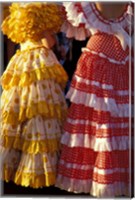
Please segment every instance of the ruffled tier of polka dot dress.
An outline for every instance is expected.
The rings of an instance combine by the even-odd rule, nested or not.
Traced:
[[[69,21],[75,26],[76,22],[76,28],[84,29],[91,25],[90,21],[94,23],[99,23],[104,31],[97,31],[93,28],[94,33],[91,37],[87,45],[87,48],[83,48],[81,56],[78,61],[76,70],[72,80],[70,89],[67,95],[71,102],[68,115],[67,120],[64,126],[64,133],[61,140],[62,145],[62,151],[59,164],[56,186],[69,192],[82,193],[90,193],[90,195],[98,197],[113,197],[123,195],[129,195],[129,129],[129,50],[128,46],[124,49],[120,40],[115,35],[109,33],[109,29],[112,24],[105,25],[107,24],[99,18],[96,22],[93,18],[97,19],[95,8],[93,4],[85,3],[65,3],[65,5]],[[126,19],[121,19],[115,24],[118,25],[123,24],[123,27]],[[70,30],[74,30],[69,28],[66,35],[70,36]],[[84,14],[87,10],[90,14],[90,16]],[[72,35],[77,36],[77,30]],[[90,20],[87,24],[86,17]],[[81,23],[80,28],[77,23]],[[83,39],[84,34],[82,34]]]
[[[56,57],[52,51],[47,49],[39,43],[25,42],[18,51],[12,58],[9,63],[6,70],[1,78],[3,90],[1,98],[1,129],[0,140],[1,172],[1,178],[7,181],[13,180],[16,184],[36,188],[53,185],[55,184],[56,172],[57,164],[59,155],[60,141],[63,123],[66,117],[67,107],[63,91],[67,80],[67,75],[63,68],[59,63]]]

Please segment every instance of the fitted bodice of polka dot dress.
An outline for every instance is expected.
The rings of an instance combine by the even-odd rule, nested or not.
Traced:
[[[73,77],[70,88],[67,95],[71,102],[66,122],[64,126],[64,133],[61,140],[63,146],[58,169],[58,174],[56,183],[56,187],[72,192],[79,193],[90,193],[90,195],[97,197],[114,197],[123,195],[130,196],[129,181],[130,183],[129,168],[129,117],[131,117],[129,114],[129,85],[130,41],[130,37],[126,28],[129,26],[127,18],[129,19],[126,13],[119,19],[114,22],[105,20],[100,16],[93,3],[88,3],[84,2],[80,3],[69,3],[64,3],[67,14],[67,21],[63,28],[69,38],[74,36],[77,39],[83,39],[90,32],[91,36],[86,47],[82,48],[82,53],[78,61],[76,70]],[[126,36],[129,40],[127,41]]]
[[[52,50],[49,50],[44,47],[41,42],[34,42],[28,41],[20,45],[21,49],[17,51],[10,61],[6,69],[1,78],[3,90],[1,98],[1,125],[0,142],[1,172],[1,178],[7,181],[13,180],[17,184],[23,186],[36,188],[54,185],[56,176],[56,171],[60,145],[60,140],[62,132],[62,126],[66,115],[67,109],[66,103],[63,91],[67,80],[67,75],[63,68],[58,61]]]

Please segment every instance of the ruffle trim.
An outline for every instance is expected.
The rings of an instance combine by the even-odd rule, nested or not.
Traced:
[[[125,50],[127,45],[130,46],[130,41],[131,37],[130,36],[124,29],[125,28],[130,28],[132,23],[131,21],[132,9],[130,5],[129,6],[127,10],[124,14],[124,16],[122,20],[117,22],[117,20],[113,22],[107,20],[107,24],[105,20],[100,20],[98,16],[97,15],[95,8],[94,3],[84,2],[78,3],[64,2],[63,4],[66,10],[67,14],[67,19],[70,24],[75,27],[79,27],[78,28],[83,25],[83,29],[89,30],[90,31],[92,35],[98,31],[98,30],[110,34],[114,34],[120,41],[123,48]],[[73,28],[72,30],[71,26],[66,26],[68,27],[67,30],[62,27],[62,30],[68,32],[67,36],[70,36],[71,31],[72,33],[72,37],[74,34],[74,38],[76,35],[76,39],[80,37],[80,39],[83,37],[78,30],[78,34],[76,34],[76,30],[75,28],[75,33],[73,33]]]
[[[82,48],[82,50],[81,48],[82,52],[89,52],[95,55],[98,55],[99,57],[107,59],[109,62],[120,65],[123,65],[127,63],[128,60],[129,62],[129,56],[126,57],[125,60],[121,61],[117,61],[117,60],[107,57],[104,53],[100,52],[100,53],[93,51],[87,48]]]
[[[91,136],[88,134],[70,134],[69,132],[65,132],[62,137],[61,139],[61,143],[67,145],[69,146],[67,147],[80,147],[93,149],[93,150],[98,152],[98,151],[102,152],[106,151],[121,150],[125,150],[129,149],[129,137],[127,136],[115,136],[107,138],[98,138],[95,136]]]
[[[33,141],[37,140],[38,141],[54,139],[60,138],[62,133],[62,121],[58,120],[57,118],[55,119],[47,119],[45,120],[42,116],[38,115],[36,117],[24,122],[22,128],[22,123],[14,125],[8,124],[4,124],[3,122],[1,129],[1,135],[0,137],[4,136],[11,137],[20,137],[24,139],[24,140]]]
[[[14,181],[17,185],[19,185],[23,186],[28,187],[28,186],[34,188],[38,188],[47,187],[55,184],[56,176],[57,175],[53,172],[48,173],[50,172],[44,174],[38,175],[35,173],[31,174],[33,173],[28,174],[26,173],[21,173],[19,176],[19,173],[17,173]]]
[[[53,118],[57,118],[61,120],[62,121],[64,121],[67,114],[67,108],[65,104],[65,108],[62,108],[62,103],[61,105],[55,104],[48,104],[45,102],[39,102],[41,103],[34,104],[34,103],[32,104],[28,107],[21,107],[19,113],[17,113],[12,110],[7,111],[3,111],[1,115],[2,119],[2,123],[16,125],[20,122],[27,121],[25,120],[30,119],[38,115],[42,115],[44,118],[48,119]]]
[[[66,168],[64,169],[75,170],[73,169],[79,170],[83,172],[83,170],[87,171],[89,173],[90,171],[94,173],[93,174],[96,178],[97,174],[102,175],[106,175],[106,176],[108,175],[120,173],[125,174],[123,175],[127,176],[127,174],[129,171],[130,170],[126,167],[124,165],[122,169],[122,167],[117,168],[119,167],[115,167],[110,169],[109,166],[107,169],[103,168],[103,170],[101,166],[101,168],[96,167],[93,165],[89,163],[87,164],[80,164],[72,163],[71,161],[71,163],[61,159],[59,163],[60,163],[61,167],[62,167],[61,170],[63,169]],[[64,165],[64,168],[63,167]]]
[[[118,89],[114,91],[114,85],[113,87],[112,83],[108,84],[104,83],[102,83],[99,81],[91,80],[87,78],[84,78],[75,74],[73,79],[72,82],[71,87],[73,87],[73,88],[77,85],[78,87],[78,84],[85,84],[86,87],[90,86],[91,87],[97,87],[97,89],[107,90],[109,93],[109,91],[113,91],[114,94],[115,92],[115,96],[128,96],[129,94],[129,92],[128,87],[124,87],[126,88],[125,90],[123,86],[123,89],[119,89],[118,91]]]
[[[85,120],[87,119],[78,119],[74,117],[75,118],[69,119],[71,118],[67,118],[67,122],[70,124],[75,125],[79,124],[82,125],[86,125],[86,126],[88,125],[94,128],[98,128],[96,129],[101,130],[112,129],[117,128],[115,129],[119,128],[117,129],[123,128],[121,129],[126,128],[130,127],[129,126],[128,120],[124,122],[124,121],[120,123],[119,121],[119,124],[117,120],[116,123],[112,123],[108,122],[109,123],[105,122],[99,123],[99,122],[97,123],[96,121],[92,121],[89,119]],[[103,138],[103,135],[102,136]]]
[[[104,198],[111,197],[117,197],[123,195],[129,196],[129,186],[125,184],[120,182],[116,182],[115,184],[98,184],[98,183],[91,180],[86,180],[86,181],[64,177],[60,175],[58,175],[55,186],[61,189],[65,190],[69,192],[80,193],[88,193],[93,196],[98,197],[106,197]]]
[[[28,86],[34,82],[41,80],[48,79],[53,79],[64,88],[68,79],[66,72],[64,70],[61,65],[55,64],[55,65],[47,67],[42,67],[38,69],[36,69],[30,72],[24,72],[21,74],[13,74],[12,72],[8,71],[6,73],[5,72],[1,78],[1,83],[3,88],[7,90],[14,86],[23,87]]]
[[[90,31],[86,29],[83,27],[75,27],[71,25],[68,21],[65,21],[62,26],[61,28],[61,32],[62,32],[66,33],[66,37],[71,38],[75,38],[76,40],[80,40],[80,41],[84,40],[91,35]]]
[[[66,123],[65,128],[65,132],[68,132],[74,134],[83,134],[85,138],[85,134],[89,134],[93,136],[95,135],[96,137],[100,139],[101,138],[111,139],[120,136],[129,136],[129,123],[124,123],[124,122],[120,124],[121,123],[117,123],[117,119],[116,118],[116,123],[107,123],[102,121],[102,123],[95,119],[95,121],[91,121],[91,119],[84,120],[80,119],[82,120],[77,119],[77,115],[75,118],[75,115],[73,120],[72,117],[72,113],[67,120]],[[92,112],[89,113],[93,116]],[[127,117],[127,122],[128,122],[128,118]],[[102,117],[102,113],[100,116]],[[107,120],[107,115],[106,118]],[[84,112],[85,114],[85,111]],[[83,139],[83,136],[82,137]]]
[[[58,159],[58,151],[45,153],[29,154],[25,154],[25,153],[18,150],[12,149],[7,149],[3,147],[0,146],[1,157],[0,170],[1,168],[0,178],[8,182],[8,181],[13,180],[16,184],[28,187],[29,186],[35,188],[41,187],[43,186],[47,186],[51,185],[55,183],[56,172],[56,168]]]
[[[60,138],[55,139],[41,140],[31,141],[27,141],[22,138],[16,136],[16,137],[3,136],[2,138],[1,136],[1,146],[5,148],[6,149],[13,149],[20,150],[26,153],[33,154],[41,153],[46,152],[44,153],[59,151],[60,147]]]
[[[85,106],[94,108],[95,110],[99,110],[106,111],[111,113],[111,116],[118,117],[128,117],[129,115],[129,104],[116,104],[116,103],[115,99],[105,97],[103,98],[98,97],[94,94],[90,94],[80,91],[76,90],[76,89],[71,87],[66,96],[67,99],[68,97],[71,101],[72,102],[78,104],[84,104]]]
[[[13,169],[11,169],[5,166],[3,172],[3,178],[1,178],[7,182],[11,181],[11,180],[16,183],[14,184],[20,185],[25,187],[29,187],[28,186],[37,189],[35,188],[40,188],[53,185],[55,184],[56,175],[55,172],[50,172],[43,174],[37,175],[39,174],[33,173],[19,173],[19,172],[15,174],[15,170],[14,172]],[[15,175],[15,178],[14,178],[13,174],[14,175]]]

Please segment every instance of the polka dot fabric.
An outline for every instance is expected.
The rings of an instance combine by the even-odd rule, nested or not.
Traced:
[[[125,50],[122,46],[120,41],[116,35],[111,32],[104,31],[104,28],[110,24],[110,22],[95,18],[95,11],[91,12],[85,5],[86,3],[75,4],[78,13],[90,14],[84,17],[89,21],[89,26],[92,25],[91,18],[88,19],[89,15],[94,18],[96,23],[100,23],[98,28],[101,29],[92,34],[85,48],[82,49],[82,53],[78,61],[76,70],[72,80],[70,89],[67,94],[67,98],[70,98],[71,104],[66,121],[64,125],[64,133],[61,140],[62,146],[62,150],[58,168],[58,174],[56,182],[56,187],[72,192],[79,193],[88,193],[95,197],[105,197],[103,198],[122,196],[120,195],[130,196],[129,185],[130,178],[129,173],[129,92],[129,58],[129,49],[127,44]],[[71,5],[67,3],[67,12]],[[72,19],[72,12],[69,11],[69,15]],[[121,18],[117,24],[122,22],[123,18]],[[99,21],[102,20],[103,28]],[[78,21],[74,17],[74,23]],[[124,23],[123,28],[127,27]],[[80,9],[84,8],[84,12]]]
[[[126,59],[129,54],[129,50],[127,47],[126,51],[123,50],[121,46],[120,41],[114,36],[109,34],[103,33],[101,32],[102,33],[98,32],[100,33],[96,33],[93,37],[92,36],[87,45],[87,47],[92,51],[94,51],[100,54],[101,53],[102,53],[108,57],[108,58],[112,58],[117,61],[124,61],[124,59]]]

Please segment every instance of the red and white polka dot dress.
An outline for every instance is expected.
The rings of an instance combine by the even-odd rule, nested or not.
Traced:
[[[90,4],[85,2],[86,3],[65,3],[69,19],[71,19],[73,24],[78,23],[75,14],[79,15],[85,26],[79,26],[86,28],[90,27],[92,35],[88,42],[87,47],[82,50],[82,54],[78,61],[77,67],[72,81],[70,89],[67,95],[71,102],[67,119],[64,128],[65,131],[62,138],[61,142],[63,145],[58,170],[56,186],[67,191],[78,193],[89,193],[94,196],[99,197],[111,197],[123,195],[129,195],[129,113],[129,49],[128,44],[124,46],[124,35],[129,34],[124,29],[128,28],[128,23],[125,21],[128,16],[125,11],[124,15],[114,22],[107,21],[100,16],[93,3]],[[116,33],[115,25],[123,27],[123,40],[119,39],[119,32]],[[74,11],[73,18],[75,22],[72,19],[71,7]],[[99,25],[97,30],[95,30],[94,23]],[[114,26],[114,34],[110,33]]]

